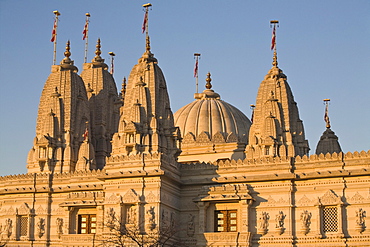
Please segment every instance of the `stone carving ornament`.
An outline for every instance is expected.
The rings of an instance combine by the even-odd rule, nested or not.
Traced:
[[[4,228],[7,237],[8,237],[9,239],[12,234],[12,221],[9,217],[7,220],[6,218],[5,225],[5,230]]]
[[[127,224],[135,224],[136,220],[136,209],[134,205],[133,205],[129,207],[127,211]]]
[[[113,208],[109,208],[109,210],[107,210],[107,220],[106,225],[110,230],[111,232],[115,227],[115,218],[116,220],[115,212]]]
[[[360,208],[355,212],[356,214],[356,231],[360,232],[360,233],[364,231],[365,229],[365,223],[366,211],[365,211],[361,208]]]
[[[301,214],[300,218],[302,226],[301,230],[303,234],[305,234],[306,235],[309,231],[309,227],[311,223],[311,221],[312,213],[307,211],[308,210],[304,210]]]
[[[264,235],[267,233],[269,224],[268,222],[270,218],[269,213],[265,212],[262,212],[258,220],[258,233]]]
[[[151,206],[149,210],[146,211],[148,212],[146,212],[148,216],[149,228],[152,232],[154,230],[156,226],[155,221],[155,207],[153,206]]]
[[[37,224],[37,233],[40,239],[44,234],[45,232],[45,219],[43,218],[39,218],[39,220]]]
[[[61,218],[57,218],[56,220],[57,230],[58,238],[60,238],[63,233],[63,219]]]
[[[189,214],[189,220],[187,224],[187,234],[189,237],[193,237],[195,232],[194,220],[195,216],[191,214]]]
[[[278,234],[281,235],[284,231],[284,220],[286,216],[287,215],[284,215],[283,211],[279,211],[279,212],[276,216],[275,221],[276,223],[275,228]]]

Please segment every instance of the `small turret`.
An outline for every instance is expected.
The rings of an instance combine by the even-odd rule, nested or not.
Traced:
[[[328,111],[328,107],[330,100],[331,99],[324,99],[325,109],[324,122],[325,120],[326,125],[326,129],[321,136],[316,148],[316,154],[319,154],[324,153],[322,154],[331,153],[329,154],[335,153],[333,152],[338,153],[342,152],[338,139],[334,132],[330,129],[331,127]]]

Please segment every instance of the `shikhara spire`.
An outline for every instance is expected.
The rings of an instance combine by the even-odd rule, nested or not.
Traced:
[[[294,100],[293,94],[287,81],[287,77],[277,65],[276,38],[276,27],[279,21],[270,21],[273,28],[272,42],[271,47],[274,51],[272,67],[261,83],[257,96],[256,103],[253,112],[253,122],[249,134],[249,141],[246,152],[248,158],[259,158],[268,156],[273,157],[279,156],[281,157],[288,156],[293,157],[297,155],[307,155],[309,150],[308,142],[305,138],[303,123],[299,116],[297,104]]]

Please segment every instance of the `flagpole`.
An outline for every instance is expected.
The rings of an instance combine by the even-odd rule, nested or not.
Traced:
[[[200,53],[194,53],[194,57],[196,60],[196,62],[194,70],[194,76],[196,79],[196,93],[198,93],[198,75],[199,73],[198,74],[199,63],[198,65],[199,59],[201,55]]]
[[[58,17],[60,14],[61,13],[56,10],[54,11],[53,12],[55,16],[54,26],[53,29],[52,37],[54,45],[53,58],[53,65],[57,64],[56,63],[56,56],[57,40],[57,32],[58,22],[59,18]]]
[[[275,67],[277,67],[278,63],[277,60],[276,43],[276,27],[279,27],[279,21],[275,20],[271,20],[270,23],[270,27],[274,28],[273,29],[272,34],[271,46],[271,50],[274,50],[273,57],[273,61],[272,65]]]
[[[150,51],[150,42],[149,38],[148,23],[149,17],[148,19],[149,7],[153,6],[152,5],[151,3],[150,3],[149,3],[141,5],[145,8],[145,13],[144,20],[143,31],[145,28],[146,36],[146,50],[149,51]]]
[[[251,119],[250,120],[253,125],[254,115],[254,111],[256,106],[253,104],[252,105],[251,103],[250,108],[252,112]]]
[[[116,53],[112,52],[107,53],[110,55],[111,59],[111,70],[110,72],[113,76],[114,70],[114,58],[115,54]]]
[[[331,127],[328,113],[328,107],[330,100],[331,99],[324,99],[323,102],[324,100],[325,108],[324,120],[326,123],[326,128],[330,128]]]
[[[87,61],[88,47],[88,32],[89,20],[90,14],[88,13],[84,14],[86,15],[86,20],[84,29],[83,34],[84,34],[83,39],[85,39],[85,46],[84,63],[88,62]]]

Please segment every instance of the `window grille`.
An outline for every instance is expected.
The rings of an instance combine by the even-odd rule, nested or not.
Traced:
[[[215,211],[215,232],[236,232],[237,230],[237,211],[235,210],[222,210],[220,211]]]
[[[19,220],[20,226],[20,236],[27,236],[28,228],[28,217],[26,216],[20,216]]]
[[[326,232],[337,232],[338,230],[338,211],[337,207],[333,206],[323,207],[323,231]]]

